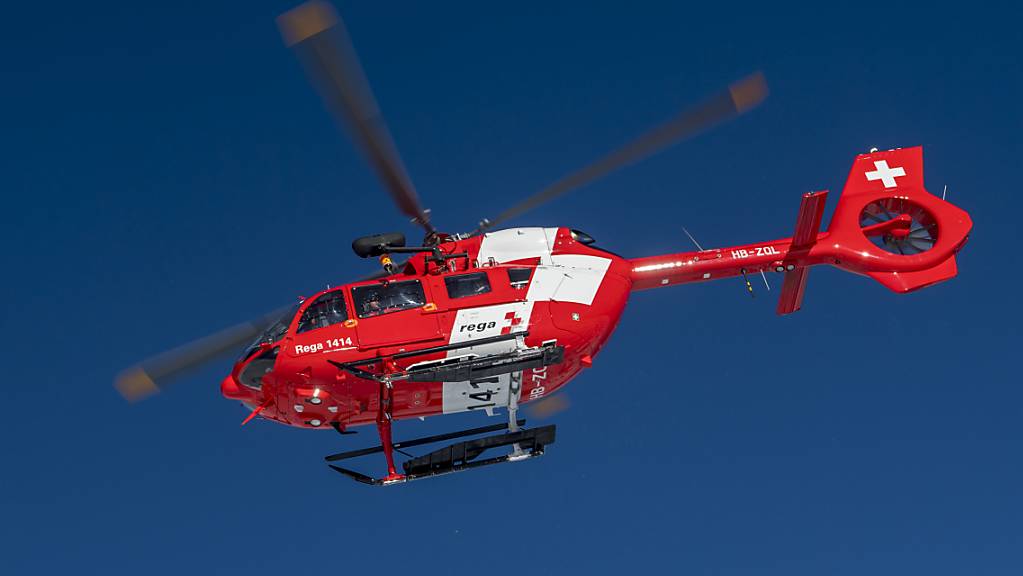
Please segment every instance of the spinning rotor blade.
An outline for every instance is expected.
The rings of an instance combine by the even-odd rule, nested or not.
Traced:
[[[532,419],[547,419],[566,410],[570,407],[570,402],[565,392],[560,392],[562,393],[546,397],[533,401],[526,405],[524,409]]]
[[[229,354],[238,354],[242,346],[250,343],[268,326],[280,318],[291,307],[284,307],[256,320],[239,324],[194,341],[151,358],[120,373],[115,382],[115,386],[126,399],[133,402],[154,394],[167,387],[177,377],[204,364],[218,359]]]
[[[324,1],[311,0],[279,16],[277,21],[286,45],[293,48],[308,74],[335,117],[349,126],[353,141],[361,148],[400,210],[430,234],[436,232],[429,220],[429,213],[421,206],[414,186],[404,167],[342,21],[332,6]]]
[[[672,119],[654,129],[649,131],[630,143],[587,166],[564,177],[490,220],[484,220],[475,232],[480,233],[508,220],[523,214],[557,197],[587,184],[616,170],[639,161],[656,153],[671,145],[693,136],[725,120],[739,115],[756,106],[765,99],[769,91],[762,73],[757,72],[733,84],[726,90],[716,94],[698,106],[683,111]]]

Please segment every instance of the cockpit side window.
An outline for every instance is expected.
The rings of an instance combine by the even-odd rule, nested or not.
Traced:
[[[453,299],[466,297],[489,293],[491,288],[487,274],[483,272],[446,276],[444,279],[449,298]]]
[[[342,289],[323,294],[310,304],[304,311],[297,325],[296,333],[301,333],[325,327],[343,322],[348,319],[348,315]]]
[[[412,308],[420,307],[426,304],[426,300],[424,290],[419,280],[412,280],[355,287],[352,290],[353,297],[358,317],[365,318]]]

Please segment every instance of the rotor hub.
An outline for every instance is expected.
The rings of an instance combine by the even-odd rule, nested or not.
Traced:
[[[864,234],[874,245],[888,253],[905,256],[917,255],[931,250],[937,241],[939,232],[937,222],[933,215],[922,206],[908,199],[900,197],[890,197],[871,202],[864,207],[860,215],[860,225]]]

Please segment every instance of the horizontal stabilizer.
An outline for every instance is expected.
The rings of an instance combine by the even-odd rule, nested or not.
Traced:
[[[816,243],[820,227],[828,191],[820,191],[807,193],[803,195],[797,218],[796,228],[792,238],[792,250],[806,248]]]
[[[781,290],[781,293],[776,311],[780,315],[785,315],[798,311],[801,307],[803,297],[805,290],[809,270],[805,267],[801,267],[785,273]]]
[[[805,257],[809,250],[816,244],[828,192],[824,190],[804,194],[801,201],[791,247],[785,263],[786,270],[776,312],[781,316],[800,310],[807,281],[808,269],[797,262],[801,257]]]

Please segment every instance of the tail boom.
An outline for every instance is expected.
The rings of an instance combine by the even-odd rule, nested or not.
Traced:
[[[805,266],[811,265],[809,255],[793,249],[791,238],[774,241],[723,248],[638,258],[630,260],[632,267],[631,276],[634,290],[642,290],[672,285],[705,281],[767,271],[785,271],[787,264]]]
[[[778,309],[779,314],[792,313],[800,308],[809,266],[826,264],[872,278],[895,292],[910,292],[954,277],[957,273],[956,256],[967,240],[973,222],[966,212],[927,192],[923,186],[922,148],[917,147],[865,154],[857,156],[827,231],[819,232],[827,191],[803,195],[794,233],[791,238],[725,248],[631,259],[633,291],[769,271],[785,273]]]

